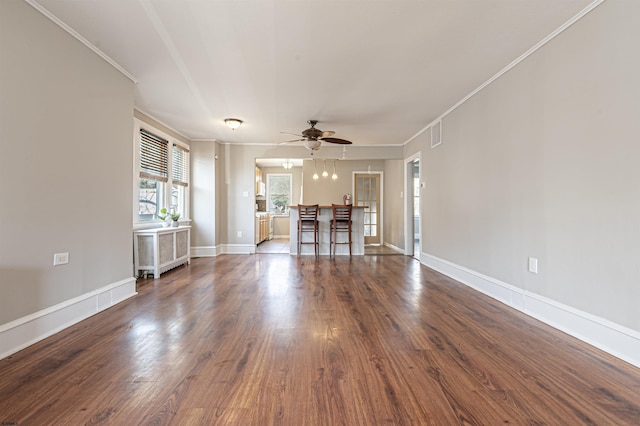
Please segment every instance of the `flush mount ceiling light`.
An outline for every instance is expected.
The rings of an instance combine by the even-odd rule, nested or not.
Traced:
[[[227,124],[227,126],[233,130],[234,130],[239,127],[243,122],[242,120],[234,118],[228,118],[223,121]]]

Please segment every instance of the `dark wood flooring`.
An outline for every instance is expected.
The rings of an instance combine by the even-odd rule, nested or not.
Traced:
[[[139,295],[0,361],[0,422],[4,425],[70,425],[93,424],[132,425],[385,425],[584,425],[640,425],[640,370],[526,316],[433,271],[408,256],[302,257],[283,255],[228,255],[193,260],[191,265],[165,273],[160,279],[139,280]]]
[[[273,238],[275,239],[265,241],[257,245],[256,250],[256,254],[290,254],[290,242],[289,238]],[[365,255],[402,255],[402,253],[384,245],[367,245],[365,248]]]

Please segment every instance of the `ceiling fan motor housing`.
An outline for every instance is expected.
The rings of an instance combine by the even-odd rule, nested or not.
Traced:
[[[319,130],[312,127],[303,131],[302,134],[306,138],[314,140],[322,136],[323,132]]]

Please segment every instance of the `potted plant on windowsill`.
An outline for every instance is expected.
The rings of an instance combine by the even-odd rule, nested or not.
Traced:
[[[178,221],[180,217],[180,213],[176,213],[173,209],[170,213],[166,208],[162,208],[157,216],[161,220],[163,221],[163,227],[169,227],[169,218],[172,227],[178,227]]]
[[[180,217],[180,213],[172,212],[169,215],[171,219],[171,226],[174,227],[178,227],[178,221]]]
[[[162,222],[163,220],[162,226],[164,227],[168,227],[169,225],[169,223],[167,219],[169,218],[169,213],[166,208],[161,208],[159,212],[160,213],[156,215]]]

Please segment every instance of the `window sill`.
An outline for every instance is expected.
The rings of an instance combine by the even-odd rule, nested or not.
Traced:
[[[162,221],[154,221],[152,222],[141,222],[133,224],[133,230],[139,230],[152,229],[161,228],[165,227]],[[192,219],[182,219],[178,221],[180,226],[185,225],[191,225]]]

